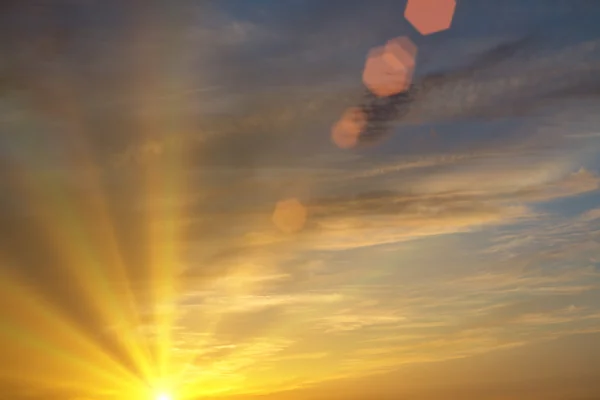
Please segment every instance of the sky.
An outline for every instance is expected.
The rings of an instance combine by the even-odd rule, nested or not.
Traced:
[[[594,0],[458,0],[450,29],[422,36],[404,16],[406,1],[294,0],[146,1],[59,1],[51,2],[5,2],[0,11],[0,399],[144,400],[238,399],[267,400],[462,399],[589,400],[600,397],[600,119],[600,5]],[[418,49],[412,87],[397,99],[376,99],[361,81],[367,53],[391,39],[407,36]],[[367,132],[355,148],[339,148],[331,138],[332,127],[349,107],[363,107],[383,130]]]

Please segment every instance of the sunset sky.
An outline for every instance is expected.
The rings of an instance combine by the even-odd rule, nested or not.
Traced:
[[[163,400],[228,399],[275,400],[460,399],[587,400],[600,398],[600,2],[593,0],[458,0],[450,30],[423,36],[404,17],[405,0],[371,0],[57,1],[8,2],[0,7],[0,400]],[[360,78],[370,49],[405,35],[418,47],[413,83],[404,113],[387,121],[391,131],[366,146],[342,150],[331,141],[331,127],[347,109],[371,101]]]

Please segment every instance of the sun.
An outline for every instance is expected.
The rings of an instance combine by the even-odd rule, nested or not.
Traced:
[[[173,400],[172,396],[166,393],[161,393],[157,394],[154,400]]]

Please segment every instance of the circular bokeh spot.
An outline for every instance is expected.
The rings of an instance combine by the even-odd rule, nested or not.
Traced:
[[[349,149],[355,147],[358,143],[360,135],[365,128],[367,121],[364,111],[358,107],[351,107],[345,111],[341,118],[333,125],[331,132],[331,139],[334,144],[340,148],[345,149]]]
[[[307,210],[298,199],[294,198],[278,201],[272,216],[272,220],[275,226],[281,231],[285,233],[295,233],[301,231],[305,224],[307,217]]]

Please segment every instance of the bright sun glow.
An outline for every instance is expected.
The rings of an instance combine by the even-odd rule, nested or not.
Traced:
[[[156,396],[155,400],[173,400],[173,398],[169,395],[165,393],[161,393]]]

